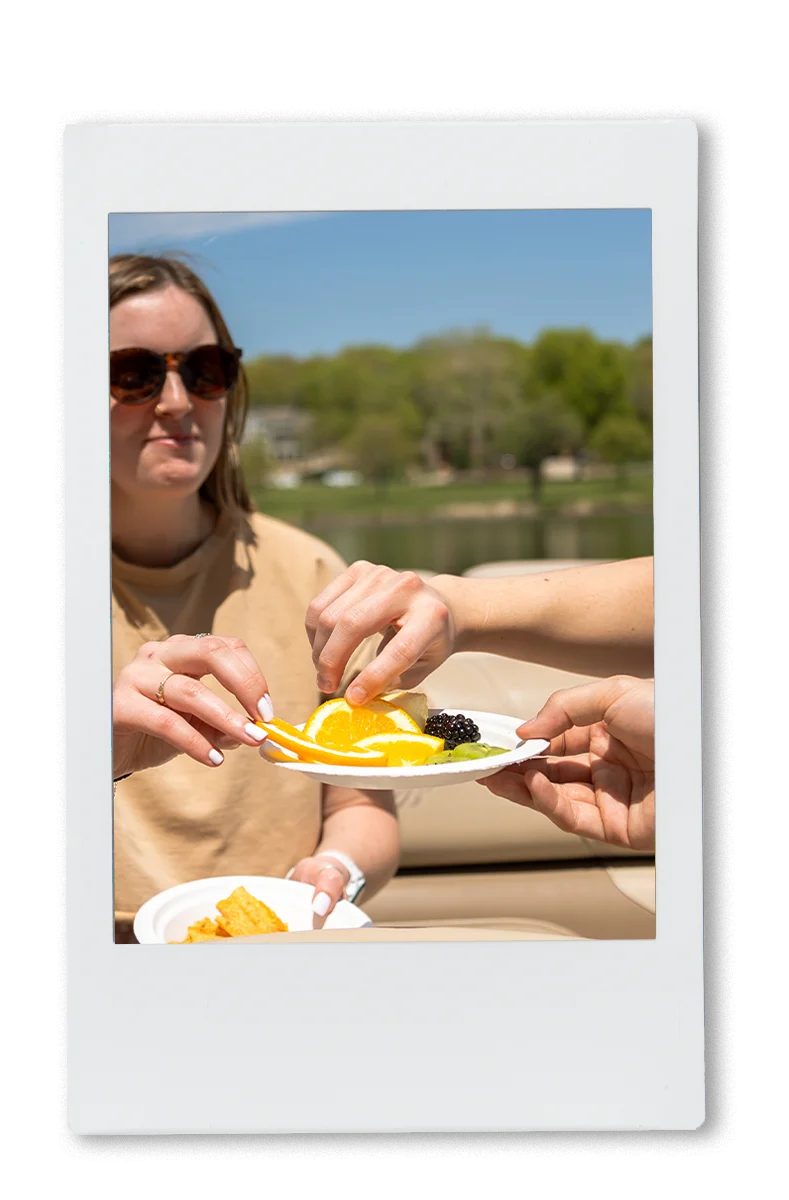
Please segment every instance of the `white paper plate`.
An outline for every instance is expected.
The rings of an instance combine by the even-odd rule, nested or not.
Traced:
[[[549,744],[545,739],[520,740],[515,732],[524,719],[464,709],[464,714],[472,719],[480,728],[480,742],[505,748],[509,753],[489,758],[431,766],[393,767],[347,767],[297,762],[275,762],[276,766],[283,770],[300,772],[324,783],[373,790],[438,787],[488,777],[508,765],[521,762],[544,753]],[[442,709],[430,709],[430,716],[443,711],[453,715],[458,710]],[[260,752],[265,758],[267,746],[264,742]]]
[[[201,879],[185,883],[163,891],[143,904],[134,918],[134,932],[139,944],[151,944],[183,941],[190,925],[202,918],[219,916],[216,903],[230,895],[234,889],[242,885],[252,895],[270,907],[291,931],[310,931],[316,929],[343,929],[369,926],[373,923],[362,910],[345,900],[340,901],[326,918],[317,917],[310,909],[315,888],[309,884],[274,877],[254,876],[232,876]]]

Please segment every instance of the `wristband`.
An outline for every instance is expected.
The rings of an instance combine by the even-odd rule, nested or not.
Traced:
[[[333,858],[341,864],[348,872],[350,877],[349,882],[345,890],[345,898],[351,902],[357,898],[366,885],[366,878],[361,870],[351,858],[342,852],[331,849],[322,849],[316,853],[316,857],[326,857]]]

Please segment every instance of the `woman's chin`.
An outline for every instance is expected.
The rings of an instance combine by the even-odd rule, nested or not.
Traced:
[[[184,460],[170,463],[155,471],[148,472],[138,478],[138,484],[146,489],[182,493],[197,492],[202,485],[209,472],[205,468],[203,464]]]

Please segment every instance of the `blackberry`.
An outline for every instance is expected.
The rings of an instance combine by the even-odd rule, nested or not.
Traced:
[[[425,727],[425,734],[444,739],[444,750],[452,750],[459,745],[475,742],[480,739],[480,731],[475,722],[462,714],[453,715],[443,712],[428,718]]]

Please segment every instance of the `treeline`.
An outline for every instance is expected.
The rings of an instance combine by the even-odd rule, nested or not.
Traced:
[[[340,449],[344,462],[357,468],[368,481],[383,483],[403,476],[411,467],[431,471],[443,466],[484,473],[506,464],[529,468],[538,489],[541,464],[548,457],[559,454],[589,457],[618,465],[651,457],[652,405],[652,338],[646,337],[631,345],[601,340],[586,330],[544,331],[531,346],[476,330],[426,338],[405,351],[383,346],[365,346],[303,360],[282,356],[263,356],[247,364],[251,406],[292,406],[308,416],[304,445],[306,453]]]

